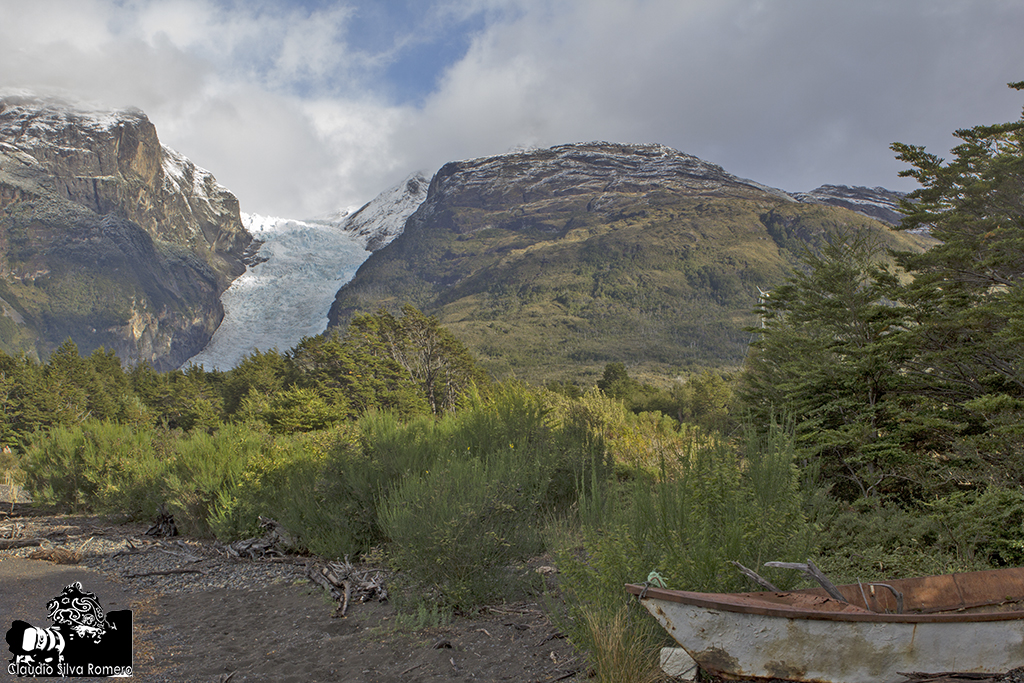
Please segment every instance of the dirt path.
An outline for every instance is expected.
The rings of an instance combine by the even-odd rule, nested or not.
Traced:
[[[142,525],[116,525],[96,517],[48,515],[19,504],[12,514],[0,514],[0,539],[40,538],[44,548],[60,548],[83,555],[76,565],[29,558],[41,545],[0,551],[0,622],[5,632],[15,618],[40,626],[49,626],[44,605],[74,580],[96,595],[105,610],[132,609],[134,621],[134,671],[137,681],[350,681],[354,682],[483,681],[585,681],[584,664],[537,604],[491,606],[472,619],[457,618],[451,626],[414,631],[395,629],[395,611],[386,603],[353,604],[345,618],[335,617],[336,607],[321,589],[304,579],[305,564],[314,558],[275,562],[227,559],[214,543],[186,540],[157,542],[146,537]]]

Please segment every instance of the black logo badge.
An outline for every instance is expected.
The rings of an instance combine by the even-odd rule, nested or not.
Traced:
[[[5,636],[12,656],[7,673],[21,677],[39,677],[132,676],[132,610],[113,611],[105,614],[96,595],[83,589],[82,584],[76,581],[47,603],[47,614],[53,625],[47,628],[35,627],[23,620],[15,620]]]

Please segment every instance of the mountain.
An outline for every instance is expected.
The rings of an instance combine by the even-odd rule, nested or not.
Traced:
[[[353,213],[343,210],[320,218],[302,221],[243,214],[243,222],[254,238],[247,260],[248,268],[221,297],[226,316],[207,347],[187,361],[208,369],[230,369],[255,350],[265,351],[274,348],[282,352],[291,349],[304,337],[323,333],[328,325],[328,312],[340,287],[350,279],[372,250],[383,248],[401,232],[406,220],[419,206],[426,196],[428,180],[417,172],[381,194]]]
[[[843,206],[831,206],[820,192],[801,201],[785,192],[727,173],[723,168],[661,145],[629,145],[598,142],[568,145],[445,164],[432,179],[425,201],[408,219],[403,233],[367,259],[354,278],[339,291],[330,312],[330,328],[342,328],[354,314],[410,302],[448,326],[495,374],[535,381],[582,379],[591,382],[607,362],[620,361],[633,369],[665,375],[701,365],[734,366],[742,361],[751,335],[742,329],[756,322],[752,313],[761,289],[769,289],[785,279],[806,246],[821,245],[831,230],[869,231],[896,248],[925,249],[929,238],[895,232],[885,224]]]
[[[128,362],[149,361],[158,369],[174,368],[205,346],[224,315],[219,296],[244,269],[242,256],[252,238],[242,225],[237,200],[209,173],[160,143],[155,127],[140,110],[88,111],[63,102],[16,96],[0,97],[0,281],[0,349],[44,358],[69,336],[84,354],[102,345]]]
[[[403,232],[406,220],[425,200],[430,180],[420,172],[416,172],[394,187],[382,193],[338,224],[340,228],[364,240],[366,249],[371,252],[376,251],[386,246]]]
[[[794,193],[793,197],[802,202],[844,207],[894,226],[899,225],[903,215],[899,212],[900,200],[906,195],[880,187],[870,188],[859,186],[855,187],[831,185],[823,185],[808,193]]]

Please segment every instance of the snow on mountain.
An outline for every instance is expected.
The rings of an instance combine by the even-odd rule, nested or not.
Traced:
[[[372,249],[382,247],[400,234],[407,218],[416,210],[425,196],[428,183],[421,174],[414,174],[394,188],[386,191],[351,215],[344,210],[320,218],[303,221],[243,214],[243,223],[254,239],[255,253],[250,249],[247,271],[235,280],[221,298],[225,313],[224,319],[206,348],[188,361],[209,370],[229,370],[255,350],[264,351],[274,348],[281,352],[291,349],[304,337],[322,334],[328,326],[328,312],[338,290],[353,277]]]
[[[372,252],[381,249],[402,233],[406,220],[425,200],[430,181],[424,174],[418,172],[412,174],[402,182],[383,193],[351,215],[346,217],[340,227],[364,240],[367,250]]]
[[[814,203],[841,206],[893,225],[898,225],[904,216],[900,213],[900,201],[904,195],[881,187],[870,188],[857,186],[853,187],[841,185],[823,185],[816,189],[805,193],[794,193],[793,197],[804,203]]]

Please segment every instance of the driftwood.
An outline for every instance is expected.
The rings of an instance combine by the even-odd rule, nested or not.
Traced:
[[[21,539],[0,539],[0,550],[5,550],[33,546],[40,546],[45,540],[41,538],[23,538]]]
[[[82,554],[62,547],[54,548],[39,548],[28,555],[28,559],[38,559],[50,561],[60,564],[78,564],[82,558]]]
[[[778,588],[755,572],[736,561],[731,561],[729,562],[748,578],[766,590],[773,592],[782,592]]]
[[[183,549],[181,551],[173,550],[158,546],[155,549],[163,553],[184,559],[188,562],[193,563],[201,561],[205,559],[203,556],[189,552],[187,546],[180,541],[177,541],[176,546]]]
[[[344,562],[319,564],[308,567],[306,573],[309,579],[324,588],[339,605],[334,616],[346,616],[349,605],[353,597],[364,603],[374,599],[380,602],[387,601],[388,595],[384,582],[384,571],[373,569],[360,570],[353,566],[346,557]]]
[[[124,574],[125,578],[135,578],[153,576],[159,576],[194,573],[201,574],[206,573],[200,569],[178,568],[179,569],[161,570],[157,570],[145,572],[129,574]]]
[[[818,582],[821,586],[832,598],[848,604],[848,600],[841,594],[833,583],[808,559],[807,564],[799,563],[775,562],[766,562],[765,566],[777,568],[794,569],[798,570]]]
[[[265,531],[264,536],[235,541],[226,547],[227,554],[240,558],[265,559],[292,553],[297,553],[301,551],[300,545],[293,535],[288,532],[281,524],[270,518],[259,516],[259,527]]]
[[[144,534],[148,536],[171,537],[178,535],[178,531],[172,515],[168,511],[165,504],[161,504],[158,515],[154,523]]]

